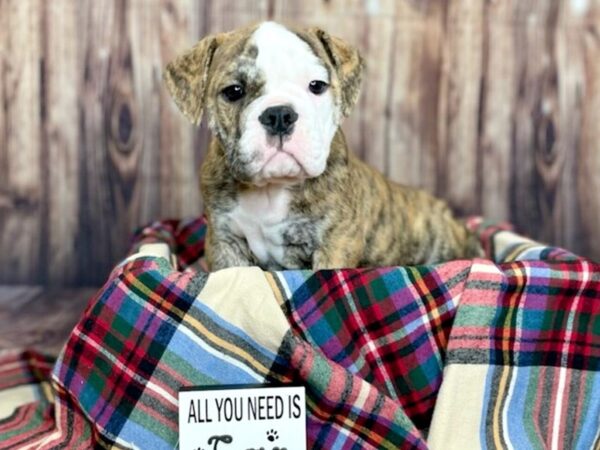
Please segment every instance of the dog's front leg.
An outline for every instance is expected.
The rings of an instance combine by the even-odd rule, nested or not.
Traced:
[[[214,271],[230,267],[249,266],[256,265],[256,262],[246,241],[246,240],[234,234],[229,229],[215,229],[209,225],[207,232],[205,243],[205,254],[209,270]]]

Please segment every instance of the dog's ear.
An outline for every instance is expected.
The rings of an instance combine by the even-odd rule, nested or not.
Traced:
[[[201,120],[209,74],[209,69],[220,39],[218,35],[205,37],[192,48],[167,65],[163,75],[166,86],[178,107],[191,122],[198,125]]]
[[[315,27],[307,30],[308,34],[315,38],[322,48],[327,59],[335,71],[340,83],[341,93],[341,109],[344,116],[348,116],[356,103],[359,95],[363,71],[365,64],[358,50],[341,39],[331,36],[322,29]]]

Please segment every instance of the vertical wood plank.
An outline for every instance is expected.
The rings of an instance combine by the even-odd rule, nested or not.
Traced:
[[[81,284],[96,284],[99,278],[103,278],[126,244],[122,235],[128,231],[123,224],[122,210],[117,204],[124,196],[117,190],[130,194],[130,182],[121,179],[120,173],[114,169],[110,158],[119,160],[119,150],[115,148],[109,149],[111,128],[108,111],[114,108],[115,89],[127,90],[127,73],[117,73],[124,56],[115,46],[123,37],[123,23],[118,21],[124,14],[124,2],[109,1],[105,2],[82,2],[79,12],[79,50],[83,66],[79,77],[78,88],[80,92],[80,151],[79,170],[80,192],[79,227],[77,236],[78,254],[78,279]],[[127,169],[125,165],[131,152],[131,147],[124,146],[122,151],[123,171]],[[122,75],[118,86],[112,86],[109,81],[110,70],[118,78]]]
[[[584,65],[585,89],[582,94],[585,99],[582,112],[580,157],[577,168],[577,187],[581,211],[581,229],[575,238],[580,249],[600,263],[600,240],[597,226],[600,222],[600,79],[600,1],[594,1],[588,13],[588,19],[580,29],[582,34]]]
[[[129,133],[132,140],[133,150],[138,155],[134,171],[135,178],[131,202],[125,206],[128,213],[128,228],[133,229],[152,220],[160,214],[163,205],[161,196],[163,181],[161,176],[160,145],[161,126],[160,119],[161,63],[160,58],[160,35],[156,28],[159,21],[159,5],[158,1],[148,2],[133,0],[128,6],[125,26],[131,62],[131,71],[129,81],[131,91],[115,110],[111,111],[111,120],[116,128],[115,141],[123,141]],[[174,195],[169,204],[177,204],[179,199]]]
[[[79,142],[78,75],[81,65],[78,57],[76,36],[78,32],[77,19],[77,3],[69,0],[58,0],[51,2],[44,2],[44,68],[45,91],[41,99],[44,104],[45,120],[43,127],[44,170],[47,175],[47,181],[44,190],[46,214],[43,219],[46,225],[41,228],[46,231],[41,238],[46,257],[41,260],[46,270],[46,281],[50,284],[72,284],[76,282],[76,268],[77,250],[73,242],[78,227],[79,207],[79,183],[78,176]]]
[[[143,3],[131,0],[116,0],[113,19],[114,28],[109,39],[110,51],[109,63],[106,74],[106,87],[103,120],[105,127],[108,178],[109,186],[112,195],[110,207],[114,209],[116,216],[121,218],[114,228],[115,234],[111,233],[113,241],[113,258],[119,258],[118,251],[124,247],[128,239],[124,239],[137,224],[136,216],[141,208],[141,195],[146,187],[149,191],[149,195],[157,197],[158,190],[156,172],[157,142],[158,142],[156,113],[158,108],[152,93],[143,89],[149,87],[136,85],[136,71],[151,71],[151,67],[135,66],[138,61],[133,48],[135,39],[133,27],[138,21],[143,11]],[[148,176],[156,182],[143,183],[143,169],[149,167],[151,171]],[[148,111],[143,110],[141,103],[142,99],[148,102]],[[113,224],[111,220],[107,220],[105,225],[107,230],[111,230]],[[144,142],[144,131],[148,132],[148,140]],[[144,159],[150,163],[144,166]],[[148,146],[146,153],[144,143]],[[148,96],[148,100],[143,99]]]
[[[8,25],[9,10],[7,2],[0,2],[0,224],[9,213],[12,203],[8,190],[8,159],[7,136],[8,132],[6,120],[6,108],[7,102],[4,82],[8,55],[7,49],[9,44],[7,31]],[[2,271],[6,270],[3,263],[0,259],[0,265]],[[0,248],[0,253],[5,249]]]
[[[557,145],[558,115],[559,111],[558,98],[558,74],[555,39],[560,11],[558,1],[540,3],[519,3],[516,8],[516,26],[515,37],[520,46],[517,60],[516,79],[518,96],[515,111],[513,162],[511,194],[511,219],[519,231],[526,234],[548,242],[552,241],[552,220],[551,215],[556,199],[558,177],[563,164],[562,158],[564,154]]]
[[[160,213],[166,217],[185,217],[201,214],[202,208],[196,173],[198,168],[197,153],[206,149],[206,137],[196,145],[194,138],[199,132],[184,119],[162,84],[162,71],[166,64],[201,38],[200,21],[202,12],[198,3],[190,0],[165,0],[160,3],[159,17],[160,25],[160,39],[158,51],[158,68],[154,76],[158,77],[159,101],[160,118],[159,116],[160,141],[159,164],[161,189],[160,196]]]
[[[424,188],[431,192],[435,192],[438,175],[436,171],[436,161],[440,144],[437,129],[437,119],[440,91],[440,86],[444,9],[443,2],[400,2],[396,18],[394,52],[391,58],[394,62],[394,75],[386,95],[389,100],[391,117],[387,135],[388,172],[391,179],[401,183]]]
[[[453,0],[447,2],[446,23],[446,32],[444,36],[439,117],[440,149],[439,156],[437,193],[445,197],[456,210],[464,215],[477,212],[477,188],[474,175],[477,169],[478,116],[481,84],[483,16],[483,2],[476,0]]]
[[[2,198],[0,209],[0,247],[2,254],[0,261],[0,282],[15,283],[28,280],[39,280],[42,275],[40,250],[42,187],[40,122],[42,113],[39,100],[41,83],[40,72],[41,59],[40,6],[38,0],[4,0],[0,5],[0,16],[4,17],[5,25],[0,31],[3,53],[0,82],[3,104],[3,134],[0,138],[0,159],[4,165],[0,187]]]
[[[543,167],[544,180],[551,186],[556,185],[556,197],[553,205],[548,208],[551,229],[548,233],[549,241],[578,252],[588,252],[577,238],[580,227],[580,200],[577,194],[577,160],[581,152],[582,110],[584,83],[584,47],[582,31],[587,8],[580,10],[575,2],[559,2],[555,45],[557,72],[557,111],[556,140],[554,154],[539,154],[537,159],[538,167]],[[554,166],[547,164],[549,155],[553,158]],[[549,165],[550,171],[545,170]]]
[[[516,96],[515,81],[515,52],[517,44],[514,38],[514,25],[513,20],[514,4],[512,0],[498,2],[486,2],[484,13],[485,23],[482,76],[483,80],[481,96],[480,114],[481,132],[478,145],[481,159],[480,169],[477,174],[477,185],[481,188],[480,211],[487,219],[497,221],[506,220],[510,215],[510,207],[509,198],[511,178],[511,154],[513,130],[513,110]]]

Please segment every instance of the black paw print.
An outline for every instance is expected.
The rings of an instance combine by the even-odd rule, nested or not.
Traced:
[[[278,432],[272,429],[268,431],[267,430],[266,436],[267,434],[267,439],[271,442],[273,442],[279,438],[278,433]]]

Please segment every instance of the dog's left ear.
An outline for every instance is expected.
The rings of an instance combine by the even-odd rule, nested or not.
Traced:
[[[343,116],[348,116],[356,103],[359,95],[363,71],[365,64],[358,50],[341,39],[330,35],[322,29],[316,27],[306,30],[307,34],[317,41],[321,47],[325,55],[335,72],[340,83],[341,93],[341,108]]]
[[[208,82],[209,70],[214,54],[219,42],[219,35],[206,36],[192,48],[167,65],[163,77],[167,88],[178,107],[191,122],[198,125],[201,121],[206,89]]]

